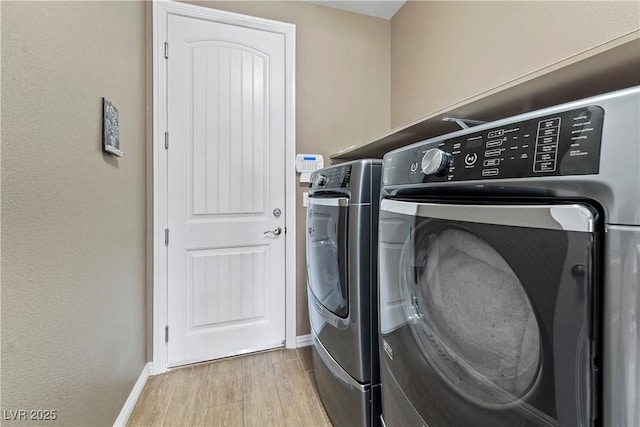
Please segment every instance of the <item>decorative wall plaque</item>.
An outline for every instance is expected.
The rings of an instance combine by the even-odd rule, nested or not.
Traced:
[[[119,157],[123,156],[125,154],[120,150],[119,131],[119,117],[117,109],[113,105],[112,103],[105,98],[103,98],[103,149],[104,151]]]

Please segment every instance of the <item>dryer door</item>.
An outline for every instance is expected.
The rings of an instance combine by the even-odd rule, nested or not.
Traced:
[[[388,415],[400,412],[391,407],[398,396],[386,395],[385,384],[394,384],[402,390],[420,418],[428,425],[522,426],[591,425],[593,413],[594,367],[596,322],[593,314],[596,238],[595,211],[586,205],[451,205],[383,199],[380,217],[380,295],[381,357],[383,364],[383,414],[388,425],[399,425],[407,421],[388,419]]]

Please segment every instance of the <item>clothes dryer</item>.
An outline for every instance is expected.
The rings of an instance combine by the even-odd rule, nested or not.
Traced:
[[[380,342],[383,420],[389,426],[623,426],[640,425],[640,317],[640,86],[540,110],[434,138],[388,153],[384,158],[379,232],[380,296]]]
[[[308,303],[314,351],[314,372],[319,395],[333,424],[337,426],[367,426],[379,424],[380,405],[379,400],[380,387],[377,336],[377,235],[381,160],[366,159],[335,165],[312,173],[307,214],[307,241]]]

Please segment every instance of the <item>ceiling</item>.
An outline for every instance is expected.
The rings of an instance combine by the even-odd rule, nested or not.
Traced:
[[[336,0],[327,0],[323,1],[307,0],[311,3],[367,15],[390,20],[398,10],[404,5],[405,1],[395,0],[376,1],[362,0],[352,0],[348,1]]]

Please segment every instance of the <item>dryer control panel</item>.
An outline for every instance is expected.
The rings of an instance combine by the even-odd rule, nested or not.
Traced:
[[[385,185],[430,182],[439,182],[507,178],[595,174],[599,172],[600,151],[604,110],[598,106],[591,106],[527,120],[515,122],[473,133],[473,128],[463,135],[449,138],[445,136],[386,156],[383,167]]]

